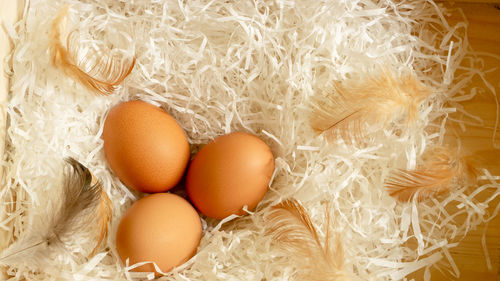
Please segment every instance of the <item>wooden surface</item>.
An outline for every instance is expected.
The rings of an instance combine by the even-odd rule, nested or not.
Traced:
[[[443,273],[435,269],[431,270],[433,281],[461,280],[466,281],[500,281],[500,216],[498,216],[487,225],[482,225],[468,234],[458,247],[454,248],[450,252],[460,271],[460,276],[456,278],[447,272]],[[498,68],[487,74],[486,79],[495,89],[498,97],[500,98],[500,4],[500,0],[487,1],[473,0],[462,0],[460,1],[445,1],[447,6],[456,9],[461,9],[469,22],[468,35],[470,45],[480,58],[484,59],[484,70]],[[460,139],[467,150],[481,156],[482,166],[489,169],[493,175],[500,175],[500,151],[493,148],[494,142],[500,147],[500,130],[494,141],[492,139],[497,107],[495,99],[491,91],[485,90],[479,94],[472,100],[462,103],[467,111],[482,118],[485,126],[468,126],[466,132],[459,133]],[[485,234],[487,249],[492,267],[488,268],[482,242],[483,234]],[[459,12],[454,12],[449,21],[451,24],[464,20]],[[476,77],[471,87],[479,87],[486,89],[480,78]],[[423,280],[423,270],[411,276],[417,280]],[[495,208],[490,208],[487,212],[492,213]],[[484,53],[491,53],[495,56],[489,56]],[[496,200],[493,204],[498,204],[500,200]]]
[[[463,274],[459,280],[500,280],[500,217],[496,217],[488,226],[483,225],[471,233],[467,237],[454,252],[454,257]],[[487,79],[496,90],[496,94],[500,99],[500,8],[498,4],[476,3],[456,3],[453,7],[461,7],[469,22],[469,39],[472,47],[484,61],[485,69],[498,69],[486,75]],[[500,160],[498,151],[493,150],[493,142],[500,146],[500,136],[496,137],[495,141],[491,139],[493,130],[487,128],[494,126],[497,106],[492,92],[486,91],[464,105],[469,111],[481,117],[484,121],[485,127],[470,127],[467,132],[460,135],[467,149],[479,151],[491,151],[494,160],[484,164],[496,175],[500,175]],[[491,269],[487,266],[481,239],[486,232],[486,242],[491,261]],[[482,55],[486,52],[495,54],[496,57]],[[474,84],[483,85],[478,78]],[[451,20],[460,20],[456,16]],[[443,276],[441,280],[450,280]]]
[[[7,58],[12,49],[13,45],[7,34],[6,29],[7,25],[13,26],[21,16],[23,4],[21,0],[17,1],[7,0],[0,0],[0,78],[0,154],[3,155],[5,143],[6,121],[6,105],[10,87],[10,83],[9,78],[6,74],[8,69],[5,69],[4,59]],[[4,249],[9,243],[8,238],[11,236],[4,230],[0,228],[0,251]],[[7,216],[4,210],[4,206],[0,206],[0,220],[3,220]],[[7,278],[5,271],[0,268],[0,280],[6,280]],[[3,171],[0,165],[0,178],[3,178]]]
[[[463,3],[482,4],[491,4],[500,3],[500,0],[438,0],[435,2],[447,2],[451,4],[452,5],[458,4],[459,5]]]
[[[5,67],[4,58],[7,58],[12,49],[13,45],[6,31],[6,26],[8,25],[12,26],[16,23],[20,16],[21,12],[20,8],[22,7],[21,2],[8,0],[0,0],[0,79],[0,133],[0,155],[3,155],[6,127],[6,104],[9,91],[9,78],[6,74],[8,69],[4,69]],[[3,232],[5,231],[0,229],[0,249],[2,249],[6,246],[8,242],[6,238],[8,236]],[[5,212],[3,211],[3,207],[0,207],[0,221],[5,217]],[[3,172],[0,165],[0,178],[3,178]]]

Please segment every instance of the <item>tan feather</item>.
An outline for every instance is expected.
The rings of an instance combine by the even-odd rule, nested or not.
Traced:
[[[112,210],[111,205],[111,201],[108,196],[106,192],[102,189],[101,189],[99,201],[99,204],[96,210],[96,215],[98,223],[99,234],[96,245],[90,255],[91,256],[95,255],[97,251],[108,234],[108,225],[111,220]]]
[[[135,56],[131,59],[109,54],[105,54],[104,50],[94,50],[79,59],[79,54],[81,46],[79,40],[79,33],[75,30],[69,33],[64,41],[62,38],[66,32],[69,10],[70,6],[66,6],[61,9],[52,23],[50,36],[51,42],[50,50],[51,50],[52,61],[54,65],[63,69],[66,74],[81,82],[87,88],[100,94],[110,94],[114,92],[127,76],[131,73],[136,61]],[[66,41],[66,46],[62,43]]]
[[[92,184],[92,176],[89,170],[76,160],[70,158],[66,160],[69,167],[65,171],[61,200],[55,200],[45,208],[46,214],[41,218],[37,220],[27,229],[19,239],[2,252],[0,259],[0,264],[22,264],[43,266],[50,263],[51,255],[58,250],[67,249],[67,245],[71,242],[75,234],[92,228],[93,222],[98,221],[100,233],[96,247],[92,252],[93,255],[104,239],[108,231],[108,223],[111,217],[111,209],[109,199],[101,187],[100,181]]]
[[[319,134],[326,134],[329,140],[341,138],[347,143],[360,142],[367,132],[386,128],[393,122],[404,120],[404,127],[408,127],[418,119],[418,109],[420,105],[430,94],[430,90],[410,75],[395,77],[389,70],[383,70],[377,75],[372,75],[361,81],[353,80],[341,82],[333,82],[329,91],[325,91],[314,96],[311,103],[311,114],[310,123],[313,129]]]
[[[408,201],[415,197],[419,202],[432,196],[441,194],[449,191],[457,184],[474,184],[477,180],[478,171],[473,160],[470,156],[462,156],[455,150],[443,146],[439,146],[430,149],[423,155],[423,163],[415,170],[404,170],[400,169],[391,173],[385,182],[385,186],[390,195],[401,201]]]
[[[329,217],[327,214],[327,225],[326,236],[323,241],[320,237],[308,214],[302,205],[296,199],[289,199],[272,207],[271,211],[266,217],[266,233],[272,236],[274,241],[280,245],[282,249],[289,253],[291,257],[297,259],[297,263],[301,265],[304,269],[301,273],[300,280],[330,280],[335,281],[350,280],[347,274],[342,270],[344,259],[342,245],[339,239],[335,239],[334,245],[330,245],[331,235],[329,221]]]

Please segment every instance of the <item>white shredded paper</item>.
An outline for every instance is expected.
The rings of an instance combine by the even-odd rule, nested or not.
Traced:
[[[96,241],[89,233],[83,233],[46,268],[7,266],[6,271],[13,280],[151,280],[155,274],[128,272],[139,265],[121,265],[115,247],[115,235],[121,216],[132,203],[143,195],[127,189],[110,170],[103,153],[102,128],[108,109],[125,100],[140,99],[162,107],[176,119],[187,134],[193,153],[217,136],[234,131],[246,131],[259,135],[273,150],[276,165],[269,191],[254,212],[242,217],[231,216],[221,222],[203,217],[203,236],[196,255],[188,262],[161,277],[166,280],[292,280],[299,269],[264,232],[264,218],[271,206],[290,196],[300,200],[317,226],[325,225],[324,200],[328,200],[336,233],[342,233],[345,269],[361,280],[399,280],[418,270],[425,270],[424,279],[431,280],[430,267],[447,268],[452,275],[460,274],[449,252],[467,232],[497,215],[500,209],[494,199],[500,195],[499,177],[484,170],[479,176],[485,184],[474,191],[459,186],[446,196],[422,202],[399,203],[383,189],[383,181],[394,168],[411,169],[418,165],[420,157],[429,145],[442,144],[448,122],[457,122],[461,125],[481,120],[467,113],[459,103],[481,93],[464,90],[476,74],[484,80],[484,87],[494,94],[494,90],[474,64],[460,67],[460,75],[454,75],[465,58],[474,61],[465,35],[466,23],[447,24],[445,9],[431,0],[399,1],[386,0],[292,1],[243,0],[239,1],[207,0],[181,1],[49,0],[30,0],[23,20],[9,31],[16,44],[12,59],[13,66],[12,89],[7,108],[8,119],[7,146],[2,165],[5,169],[0,197],[7,214],[0,227],[10,233],[10,242],[15,241],[50,200],[56,197],[64,157],[74,157],[88,167],[102,182],[113,203],[113,217],[110,233],[102,250],[90,260],[84,258]],[[362,79],[364,73],[379,70],[381,65],[396,73],[411,72],[434,93],[419,109],[419,122],[408,133],[400,134],[391,127],[367,136],[363,147],[328,142],[314,133],[309,124],[307,105],[311,97],[333,80]],[[69,29],[78,29],[86,46],[104,45],[138,57],[135,68],[114,94],[105,97],[93,94],[52,65],[48,48],[51,22],[64,4],[71,4]],[[462,113],[468,120],[456,120],[454,112]],[[495,205],[495,212],[489,215],[485,210]]]

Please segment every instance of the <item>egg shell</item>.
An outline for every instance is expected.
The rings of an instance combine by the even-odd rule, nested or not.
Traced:
[[[111,109],[107,116],[103,130],[104,150],[106,158],[112,170],[125,185],[138,191],[152,193],[166,191],[178,184],[183,176],[190,157],[189,145],[186,135],[174,118],[160,108],[142,101],[128,101],[120,104]]]
[[[233,214],[241,215],[245,213],[242,208],[247,204],[248,210],[252,210],[265,195],[274,170],[274,158],[271,150],[264,141],[252,134],[241,132],[236,132],[219,137],[205,146],[196,154],[189,167],[186,179],[186,189],[190,199],[199,211],[209,217],[221,219]]]
[[[202,229],[200,217],[194,208],[184,199],[180,196],[168,193],[158,193],[144,197],[133,204],[127,211],[121,220],[116,235],[116,243],[117,251],[124,265],[129,257],[129,265],[141,262],[151,261],[156,263],[163,272],[168,272],[173,268],[186,262],[195,254],[202,235]],[[155,272],[153,264],[147,264],[136,268],[132,271],[147,272]]]

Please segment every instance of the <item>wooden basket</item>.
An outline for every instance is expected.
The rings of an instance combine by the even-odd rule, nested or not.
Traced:
[[[500,0],[459,0],[457,1],[447,1],[446,4],[453,8],[458,8],[457,13],[448,20],[452,21],[464,20],[458,10],[460,7],[469,22],[468,37],[472,48],[477,51],[479,56],[484,52],[495,54],[499,57],[484,57],[486,69],[497,67],[497,71],[488,74],[487,78],[490,83],[496,87],[496,91],[500,96]],[[455,248],[450,251],[460,271],[460,276],[457,280],[477,280],[487,281],[500,280],[500,216],[498,216],[488,224],[490,225],[482,225],[469,233],[465,239]],[[9,81],[5,73],[3,60],[10,52],[12,45],[7,36],[4,28],[0,32],[0,57],[3,61],[0,65],[0,102],[2,106],[0,112],[0,132],[5,132],[6,123],[5,108],[9,91]],[[493,96],[479,95],[477,97],[464,103],[465,108],[470,112],[482,118],[490,124],[494,123],[496,111],[496,104]],[[479,128],[472,128],[468,133],[461,136],[463,142],[469,146],[484,149],[493,148],[491,137],[491,131]],[[14,23],[22,14],[22,10],[24,5],[22,0],[0,0],[0,21]],[[484,232],[491,263],[491,269],[486,263],[482,240]],[[432,274],[432,280],[450,280],[450,275],[446,276],[436,270]],[[493,174],[500,174],[500,161],[488,167]],[[410,276],[418,280],[423,280],[423,270]],[[0,232],[0,248],[4,248],[6,243],[4,234]],[[4,143],[3,133],[0,137],[0,153],[3,153]],[[4,216],[0,213],[0,219]],[[0,280],[3,276],[0,272]],[[493,207],[489,212],[493,212]]]

